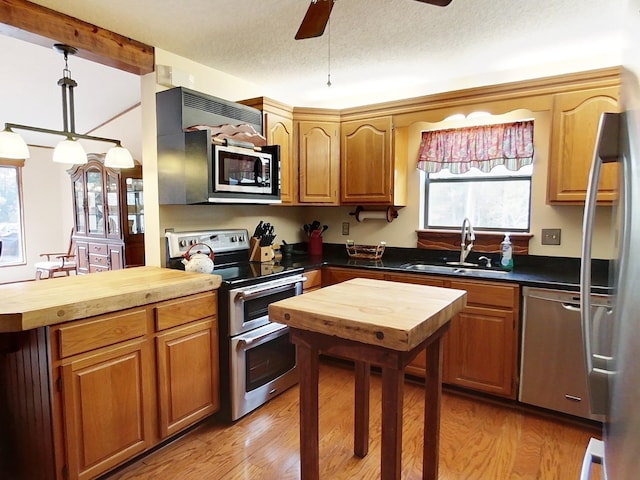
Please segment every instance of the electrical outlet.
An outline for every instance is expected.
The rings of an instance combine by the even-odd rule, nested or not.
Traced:
[[[349,235],[349,230],[350,226],[349,222],[343,222],[342,225],[342,235],[346,236]]]
[[[541,245],[561,245],[561,229],[542,229],[541,234]]]

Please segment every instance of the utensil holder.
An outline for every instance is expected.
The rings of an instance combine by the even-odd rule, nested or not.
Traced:
[[[322,237],[318,236],[312,236],[308,238],[308,251],[309,255],[314,256],[321,256],[323,252],[323,241]]]

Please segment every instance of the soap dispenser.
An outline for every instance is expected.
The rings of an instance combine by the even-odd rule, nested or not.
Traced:
[[[505,269],[509,271],[513,269],[513,265],[512,246],[508,233],[506,233],[504,239],[501,243],[501,266]]]

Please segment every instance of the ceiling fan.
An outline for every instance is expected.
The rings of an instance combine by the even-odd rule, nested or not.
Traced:
[[[335,0],[312,0],[295,37],[296,40],[311,38],[320,36],[323,34],[331,13]],[[447,6],[453,0],[415,0],[420,2],[443,7]]]

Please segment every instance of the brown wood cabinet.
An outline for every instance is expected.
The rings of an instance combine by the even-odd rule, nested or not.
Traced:
[[[443,382],[512,399],[516,399],[517,351],[519,316],[519,286],[494,282],[449,280],[448,287],[467,291],[467,307],[452,320],[451,327],[445,340]]]
[[[604,112],[618,112],[619,85],[614,87],[594,88],[555,94],[553,101],[548,178],[547,202],[551,204],[584,204],[590,167],[592,162],[600,115]],[[616,191],[618,168],[617,163],[604,164],[598,195],[598,204],[611,204],[618,195]]]
[[[88,154],[88,164],[74,166],[69,172],[72,183],[74,218],[74,232],[73,237],[77,259],[77,274],[84,274],[144,265],[144,200],[142,186],[142,172],[140,164],[131,169],[118,170],[104,167],[104,154]]]
[[[331,285],[355,278],[366,278],[384,280],[384,273],[382,272],[370,270],[353,268],[333,267],[324,267],[322,271],[322,285],[323,287]]]
[[[314,290],[318,289],[322,287],[322,270],[321,268],[313,270],[308,270],[304,272],[304,276],[308,279],[303,282],[303,293],[307,293]]]
[[[93,479],[157,445],[165,439],[219,410],[219,375],[217,329],[217,292],[211,291],[182,298],[133,308],[4,336],[3,340],[15,339],[15,344],[0,353],[0,374],[4,385],[17,392],[11,396],[3,395],[1,420],[13,419],[5,433],[16,439],[11,448],[10,478],[42,478],[62,480]],[[7,458],[9,450],[0,449],[0,458]]]
[[[297,121],[299,183],[299,202],[306,204],[339,204],[339,177],[340,147],[339,130],[340,126],[338,122],[310,121]]]
[[[269,145],[280,145],[280,180],[281,200],[283,204],[297,204],[297,170],[294,151],[296,145],[294,135],[293,112],[291,107],[266,97],[258,97],[252,99],[244,100],[239,103],[255,108],[263,112],[263,131]]]
[[[387,116],[369,119],[341,122],[341,204],[363,204],[402,205],[406,204],[406,157],[396,163],[393,141],[392,116]]]
[[[163,439],[172,435],[217,411],[220,405],[219,394],[218,325],[216,315],[216,301],[207,293],[180,300],[164,302],[156,306],[156,330],[161,331],[156,336],[156,343],[160,437]]]
[[[149,340],[143,337],[133,341],[117,344],[97,352],[91,351],[73,358],[61,365],[62,391],[62,406],[65,432],[66,470],[70,479],[92,479],[151,447],[153,443],[153,423],[149,413],[154,409],[152,356]]]

